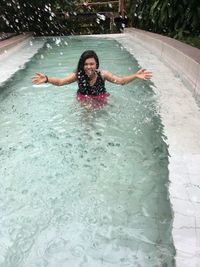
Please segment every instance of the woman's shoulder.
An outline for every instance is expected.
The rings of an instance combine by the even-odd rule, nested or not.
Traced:
[[[96,70],[99,75],[104,79],[105,79],[105,74],[106,76],[107,71],[103,69],[98,69]]]
[[[113,75],[110,71],[106,70],[101,70],[100,73],[101,75],[104,80],[108,79]]]

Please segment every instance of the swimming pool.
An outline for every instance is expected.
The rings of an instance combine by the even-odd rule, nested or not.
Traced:
[[[173,267],[175,253],[171,235],[172,213],[168,197],[168,151],[158,110],[157,98],[152,89],[154,85],[150,82],[137,81],[122,87],[107,83],[107,89],[111,95],[107,104],[103,109],[90,111],[83,109],[75,98],[77,84],[61,87],[57,87],[47,84],[36,86],[31,84],[31,78],[36,71],[44,72],[48,75],[61,77],[75,69],[80,55],[84,49],[94,49],[99,56],[101,68],[109,70],[117,74],[127,74],[138,69],[138,63],[117,41],[93,38],[64,37],[45,39],[45,46],[19,71],[1,87],[0,100],[0,158],[1,166],[0,170],[1,184],[0,190],[2,215],[0,219],[1,250],[0,259],[2,266],[140,266],[163,266]]]

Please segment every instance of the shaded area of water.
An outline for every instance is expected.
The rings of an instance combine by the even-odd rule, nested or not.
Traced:
[[[94,49],[100,57],[101,67],[117,74],[126,74],[137,71],[137,62],[115,41],[70,37],[61,39],[56,38],[48,39],[44,48],[21,70],[1,88],[0,104],[0,208],[2,216],[0,218],[0,267],[35,266],[73,266],[92,267],[96,266],[173,267],[174,251],[171,234],[171,224],[172,216],[167,192],[168,180],[168,158],[167,147],[163,139],[161,122],[157,112],[158,107],[150,83],[139,81],[122,87],[107,83],[107,88],[111,95],[108,103],[103,109],[90,111],[84,109],[75,99],[77,84],[61,87],[55,87],[49,84],[36,86],[31,84],[30,79],[36,71],[46,73],[50,76],[62,77],[75,69],[80,55],[85,49]]]

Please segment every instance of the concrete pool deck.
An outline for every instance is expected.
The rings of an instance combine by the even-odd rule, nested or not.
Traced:
[[[200,94],[200,50],[163,36],[131,28],[132,29],[126,29],[124,34],[102,35],[96,35],[95,37],[111,38],[116,40],[137,59],[140,66],[153,71],[154,75],[152,80],[155,85],[153,89],[158,99],[159,107],[159,113],[161,117],[164,128],[164,133],[167,139],[164,141],[168,144],[169,154],[169,181],[170,179],[169,190],[170,200],[174,215],[172,234],[176,251],[176,267],[200,267],[200,141],[199,137],[200,127],[200,113],[198,104],[196,99]],[[19,45],[16,46],[16,37],[9,38],[9,41],[13,40],[13,45],[9,43],[9,47],[4,46],[4,51],[8,49],[14,53]],[[7,59],[8,52],[0,54],[0,59]],[[5,64],[2,67],[1,73],[6,71]],[[0,51],[2,51],[1,43],[5,41],[0,41]],[[15,65],[15,72],[19,66]],[[12,60],[9,64],[13,64],[14,58]]]
[[[22,42],[28,38],[32,36],[32,34],[30,33],[24,33],[22,34],[21,34],[14,36],[9,37],[9,34],[7,34],[7,38],[8,37],[10,38],[2,39],[3,40],[0,39],[1,40],[0,45],[0,54],[5,53],[5,51],[6,51],[11,48],[14,47]],[[0,36],[3,36],[3,34],[0,34]]]

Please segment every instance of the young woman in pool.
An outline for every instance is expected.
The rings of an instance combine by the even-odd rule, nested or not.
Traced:
[[[124,76],[120,77],[115,75],[108,71],[103,70],[99,70],[99,60],[97,54],[91,50],[86,50],[81,56],[78,63],[77,70],[63,78],[59,78],[49,77],[42,73],[36,73],[36,75],[32,80],[33,84],[50,83],[57,86],[61,86],[76,82],[78,83],[77,99],[82,101],[83,100],[87,101],[88,100],[93,100],[106,102],[106,99],[109,94],[106,90],[105,85],[105,81],[108,81],[117,84],[123,85],[128,83],[136,79],[140,79],[147,80],[152,77],[152,73],[144,69],[140,69],[139,71],[134,74],[128,76]]]

